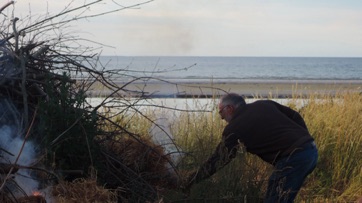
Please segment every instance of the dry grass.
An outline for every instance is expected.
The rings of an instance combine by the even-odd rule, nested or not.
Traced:
[[[361,160],[362,154],[362,95],[355,93],[341,93],[333,95],[310,95],[306,98],[295,95],[288,105],[300,111],[305,119],[311,133],[315,139],[319,149],[319,160],[316,170],[310,175],[298,196],[298,201],[317,202],[325,201],[342,202],[352,202],[362,196],[362,164]],[[263,197],[263,191],[266,185],[266,181],[271,170],[270,166],[264,163],[256,157],[241,151],[235,160],[211,178],[193,187],[189,198],[200,199],[214,199],[221,198],[236,201],[244,198],[251,202]],[[203,113],[182,113],[176,118],[171,130],[176,139],[176,142],[187,154],[179,168],[186,171],[194,169],[210,155],[219,141],[225,123],[221,121],[216,111]],[[176,200],[183,197],[174,193],[169,199]],[[303,108],[299,109],[301,99],[305,100]],[[150,125],[137,123],[139,127]],[[138,128],[134,130],[146,132]]]
[[[362,154],[362,95],[357,93],[347,93],[334,96],[325,95],[323,98],[310,97],[309,104],[302,109],[302,113],[309,127],[311,133],[315,139],[319,149],[319,160],[317,168],[310,178],[307,188],[327,198],[333,198],[337,201],[343,202],[351,201],[355,201],[358,197],[362,196],[362,164],[361,160]]]
[[[62,182],[59,184],[52,187],[52,193],[54,200],[54,202],[59,203],[81,203],[79,202],[86,203],[112,203],[117,202],[117,197],[116,192],[114,192],[98,185],[96,180],[88,179],[79,179],[72,182]]]
[[[108,141],[105,146],[108,153],[116,157],[128,168],[132,170],[139,175],[140,178],[144,178],[147,182],[154,186],[161,187],[168,183],[162,178],[168,175],[167,163],[171,160],[165,153],[162,146],[156,145],[148,139],[142,138],[138,139],[128,138],[123,138],[123,139]]]

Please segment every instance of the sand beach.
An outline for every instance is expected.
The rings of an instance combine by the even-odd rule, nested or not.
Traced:
[[[337,93],[348,92],[353,92],[362,93],[362,81],[358,80],[281,80],[265,80],[261,81],[251,80],[244,80],[242,81],[221,81],[211,82],[201,81],[203,82],[181,81],[176,82],[170,81],[155,81],[135,82],[128,84],[124,82],[116,82],[116,84],[129,92],[120,92],[120,94],[127,94],[130,96],[134,96],[136,92],[143,92],[145,96],[148,96],[156,98],[168,97],[173,98],[188,98],[193,97],[200,98],[222,95],[231,92],[237,93],[243,95],[248,98],[253,98],[255,97],[264,98],[272,96],[276,98],[288,98],[294,96],[292,95],[304,96],[312,94],[328,94],[333,95]],[[113,92],[104,88],[100,85],[95,84],[87,93],[91,96],[107,96]]]

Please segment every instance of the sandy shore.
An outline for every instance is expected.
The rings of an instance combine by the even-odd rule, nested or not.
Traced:
[[[356,80],[335,80],[337,81],[329,80],[324,80],[320,81],[316,80],[286,81],[251,81],[245,81],[237,82],[233,81],[227,82],[174,82],[162,82],[162,81],[142,83],[135,83],[129,84],[121,89],[132,91],[128,93],[132,96],[133,92],[143,92],[145,95],[155,97],[177,97],[181,98],[190,97],[210,97],[214,95],[222,95],[228,92],[232,92],[240,94],[246,97],[263,97],[263,98],[272,96],[278,98],[285,98],[294,95],[325,94],[334,94],[348,91],[349,92],[357,92],[362,93],[362,81]],[[96,85],[88,92],[90,96],[106,96],[113,92]],[[116,85],[121,86],[126,83],[120,82]]]

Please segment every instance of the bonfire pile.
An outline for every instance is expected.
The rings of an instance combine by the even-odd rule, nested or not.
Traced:
[[[11,139],[21,139],[23,143],[16,154],[7,151],[4,143],[0,143],[0,202],[127,202],[155,200],[160,190],[174,187],[176,174],[174,170],[165,166],[172,161],[169,156],[165,154],[164,149],[143,136],[133,134],[105,115],[99,115],[96,110],[102,107],[105,102],[94,108],[86,100],[86,93],[95,82],[102,85],[115,95],[121,96],[120,92],[127,92],[126,87],[116,87],[109,75],[115,76],[116,73],[97,70],[102,66],[97,59],[97,55],[88,54],[90,49],[70,46],[65,43],[74,39],[61,35],[61,30],[70,22],[78,19],[65,20],[70,11],[78,11],[82,14],[91,5],[85,5],[74,9],[69,7],[61,13],[53,16],[46,16],[38,22],[30,24],[23,23],[27,19],[20,19],[4,13],[0,30],[0,129],[4,126],[16,126],[17,131],[11,135]],[[25,186],[18,184],[15,178],[18,174],[18,169],[29,171],[28,179],[39,181],[38,191],[26,192]],[[17,158],[25,154],[26,143],[32,143],[35,147],[36,158],[31,164],[23,165],[19,163]],[[43,41],[41,36],[49,36],[47,32],[56,30],[60,33]],[[11,1],[0,8],[0,14],[4,12],[15,3]],[[114,131],[107,131],[101,127],[105,125],[114,125]],[[64,17],[61,22],[55,20],[60,17]],[[80,19],[85,16],[77,15]]]

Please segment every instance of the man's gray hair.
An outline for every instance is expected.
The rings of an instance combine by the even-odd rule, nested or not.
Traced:
[[[234,106],[236,108],[240,106],[246,105],[246,103],[243,97],[242,96],[235,93],[230,93],[221,97],[220,102],[223,106],[230,105]]]

